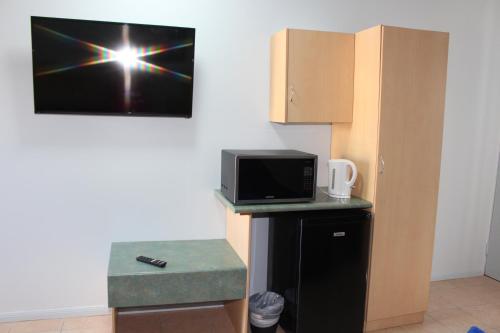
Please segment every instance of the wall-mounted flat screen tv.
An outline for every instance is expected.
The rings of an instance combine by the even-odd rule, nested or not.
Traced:
[[[195,38],[195,29],[191,28],[105,22],[40,17],[31,17],[35,113],[65,114],[149,116],[184,117],[190,118],[192,114],[193,79]]]

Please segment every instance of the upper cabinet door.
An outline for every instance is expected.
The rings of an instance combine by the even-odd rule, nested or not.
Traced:
[[[379,162],[376,189],[376,208],[374,226],[368,314],[368,321],[377,320],[425,311],[427,307],[433,248],[440,170],[448,45],[448,33],[406,29],[383,26],[382,33],[379,148],[378,153]]]
[[[351,122],[352,118],[354,63],[354,34],[289,29],[285,29],[272,37],[271,44],[271,76],[270,99],[270,120],[274,122],[287,123],[318,123]]]

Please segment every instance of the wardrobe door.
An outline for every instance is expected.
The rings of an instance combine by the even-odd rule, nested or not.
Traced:
[[[423,315],[427,308],[433,249],[440,167],[448,44],[448,34],[446,33],[387,27],[382,27],[382,43],[378,169],[376,185],[373,241],[367,319],[367,330],[424,320]]]

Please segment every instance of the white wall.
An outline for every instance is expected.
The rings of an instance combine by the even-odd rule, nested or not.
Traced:
[[[494,171],[493,165],[483,172],[480,162],[491,151],[484,146],[484,135],[494,136],[495,130],[488,121],[495,115],[492,96],[498,89],[498,81],[491,76],[490,69],[495,63],[489,56],[494,20],[494,0],[474,1],[414,1],[386,0],[369,2],[359,0],[263,1],[194,1],[125,1],[1,0],[0,8],[0,319],[29,318],[66,313],[100,312],[106,307],[106,267],[110,242],[133,240],[220,238],[224,236],[224,213],[211,192],[219,184],[220,148],[295,148],[318,154],[320,158],[320,184],[326,184],[325,162],[329,157],[330,127],[325,125],[279,126],[267,122],[269,36],[285,26],[291,27],[353,32],[379,23],[451,32],[446,117],[434,271],[434,278],[482,273]],[[79,116],[33,115],[29,15],[64,17],[170,25],[191,26],[197,28],[193,119],[132,118]]]
[[[488,69],[487,78],[485,86],[486,95],[485,102],[485,112],[483,116],[481,135],[481,146],[479,163],[479,171],[477,174],[479,184],[484,183],[484,187],[478,190],[476,202],[477,202],[477,209],[483,214],[485,219],[491,218],[493,224],[493,211],[494,200],[490,199],[499,191],[495,187],[499,180],[496,181],[491,175],[496,174],[499,178],[497,170],[498,157],[500,153],[500,95],[499,91],[500,83],[500,64],[498,60],[500,59],[500,22],[499,18],[500,10],[500,2],[493,0],[489,0],[489,14],[488,12],[489,35],[487,35],[487,48],[489,49],[487,53]],[[499,256],[500,254],[489,251],[489,256]],[[490,228],[481,230],[486,234],[490,233]],[[492,260],[500,261],[500,257]]]
[[[486,244],[488,239],[494,196],[498,150],[500,146],[500,101],[498,92],[500,88],[500,68],[498,61],[500,53],[500,4],[496,0],[484,1],[484,12],[468,19],[466,14],[463,18],[463,24],[471,38],[477,38],[476,42],[461,40],[458,34],[451,34],[445,127],[437,226],[433,267],[433,277],[438,279],[480,274],[484,273]],[[482,20],[475,29],[472,23],[476,19]]]

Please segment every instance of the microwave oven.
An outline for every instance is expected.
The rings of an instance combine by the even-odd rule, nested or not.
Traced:
[[[294,150],[222,150],[221,157],[221,192],[228,200],[235,204],[277,203],[314,201],[316,191],[317,161],[316,155]]]

